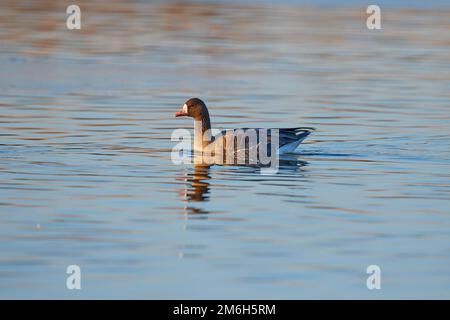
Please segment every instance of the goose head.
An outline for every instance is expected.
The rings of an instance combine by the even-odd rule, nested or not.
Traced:
[[[205,104],[201,99],[197,98],[192,98],[188,100],[187,100],[180,111],[176,112],[175,116],[178,117],[186,116],[194,118],[196,120],[201,120],[206,118],[209,119],[209,115],[208,110]]]

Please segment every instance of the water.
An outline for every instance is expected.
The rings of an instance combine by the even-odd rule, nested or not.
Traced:
[[[367,30],[364,4],[331,7],[293,4],[238,4],[117,2],[118,1],[77,1],[82,9],[82,31],[70,31],[65,28],[65,7],[49,1],[22,3],[3,1],[0,10],[0,298],[350,298],[450,298],[450,114],[450,10],[438,6],[410,9],[403,6],[382,9],[382,31]],[[171,164],[172,130],[193,127],[192,121],[172,117],[187,98],[199,96],[208,104],[214,128],[311,126],[318,129],[274,176],[262,175],[256,168],[215,166],[208,169]],[[75,264],[82,268],[82,291],[66,290],[66,267]],[[366,266],[377,264],[382,270],[382,290],[366,289]]]

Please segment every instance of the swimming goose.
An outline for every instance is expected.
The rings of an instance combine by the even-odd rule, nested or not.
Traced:
[[[277,148],[277,154],[280,155],[293,152],[300,144],[314,129],[303,127],[298,127],[294,128],[278,128],[278,144],[273,140],[276,135],[272,132],[276,129],[247,128],[231,130],[232,138],[232,147],[236,155],[239,150],[236,136],[238,132],[246,134],[250,136],[249,132],[254,132],[256,137],[252,142],[250,138],[246,141],[244,139],[245,152],[245,156],[249,158],[249,152],[254,148],[263,148],[270,155],[272,149],[271,147],[272,141]],[[212,137],[211,129],[211,125],[209,113],[205,103],[200,98],[192,98],[187,100],[180,111],[176,112],[175,117],[181,117],[185,116],[194,118],[194,151],[202,151],[209,147],[213,147],[221,142],[220,148],[226,149],[227,144],[230,144],[230,130],[225,130]]]

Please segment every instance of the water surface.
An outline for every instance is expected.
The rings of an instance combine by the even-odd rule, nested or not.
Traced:
[[[333,7],[294,4],[289,0],[282,5],[175,2],[152,4],[142,2],[78,1],[82,11],[82,31],[70,31],[65,28],[65,7],[52,1],[2,2],[0,13],[0,298],[287,298],[450,298],[450,32],[450,10],[438,7],[412,9],[399,7],[383,9],[383,30],[370,32],[365,26],[365,7],[359,4]],[[170,138],[174,128],[192,128],[193,122],[172,117],[187,98],[198,96],[207,101],[215,128],[309,126],[318,129],[274,176],[263,175],[255,168],[214,166],[208,169],[171,163],[170,151],[175,144]],[[75,263],[82,269],[82,291],[67,291],[65,268]],[[377,264],[382,269],[382,290],[366,289],[367,265]]]

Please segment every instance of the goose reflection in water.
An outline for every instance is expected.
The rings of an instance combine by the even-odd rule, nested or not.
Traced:
[[[181,180],[185,181],[185,187],[179,193],[183,201],[192,202],[196,202],[209,201],[209,189],[210,183],[207,181],[211,179],[210,172],[210,166],[206,165],[199,164],[194,166],[194,171],[185,173]],[[185,206],[184,209],[185,213],[192,214],[205,214],[209,213],[209,212],[197,207],[189,206]]]
[[[202,164],[197,164],[193,166],[193,172],[189,171],[184,174],[180,180],[185,181],[185,186],[179,193],[182,200],[191,203],[210,201],[210,184],[209,180],[211,180],[210,165]],[[279,159],[279,170],[278,174],[298,172],[302,170],[302,168],[308,164],[307,162],[299,159],[299,155],[286,155]],[[261,174],[260,167],[256,166],[246,166],[224,165],[221,167],[231,171],[239,170],[244,175],[259,175]],[[184,212],[188,214],[208,214],[209,212],[203,209],[188,205],[184,207]],[[269,181],[273,179],[273,175],[261,175],[262,181]]]
[[[188,173],[186,179],[189,185],[187,186],[185,194],[187,201],[192,202],[209,201],[209,188],[210,184],[207,181],[211,179],[210,172],[210,166],[204,165],[194,165],[194,173]]]

